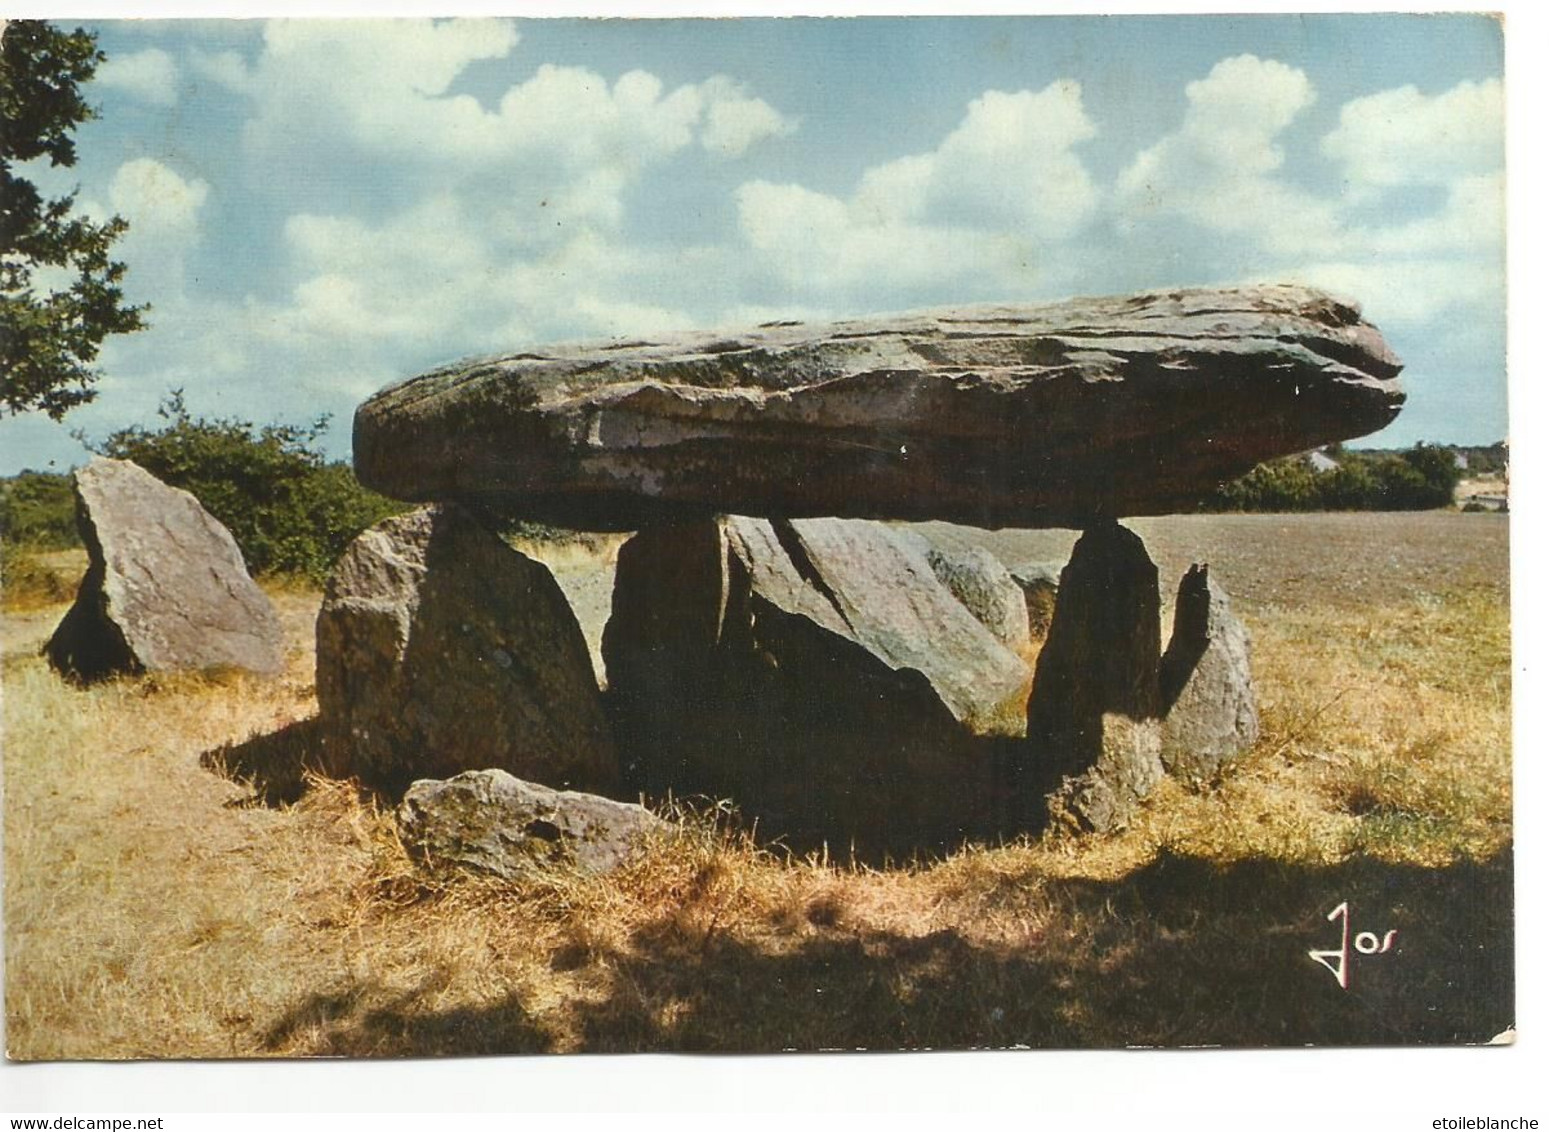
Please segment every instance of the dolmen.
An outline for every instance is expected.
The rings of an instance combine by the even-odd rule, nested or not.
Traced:
[[[519,657],[478,620],[496,606],[520,619],[491,558],[480,558],[478,581],[452,584],[484,660],[446,668],[480,719],[500,717],[471,686],[483,680],[571,719],[586,754],[604,794],[730,798],[764,838],[878,856],[1017,834],[1059,819],[1090,830],[1120,830],[1165,774],[1206,782],[1258,735],[1245,632],[1217,579],[1199,565],[1181,581],[1172,640],[1162,649],[1160,578],[1141,541],[1119,519],[1185,511],[1261,461],[1379,430],[1401,410],[1400,363],[1354,304],[1301,286],[1169,291],[1032,306],[977,306],[823,324],[777,321],[746,332],[540,348],[448,366],[380,391],[356,411],[355,466],[364,484],[399,499],[448,507],[490,531],[513,519],[636,533],[621,550],[603,651],[611,745],[599,739],[591,697],[511,691],[509,674],[567,665],[566,689],[598,677],[574,637],[509,637],[535,654]],[[936,552],[893,524],[924,519],[988,528],[1068,527],[1082,532],[1068,564],[1015,567]],[[373,681],[404,718],[447,713],[435,679],[401,680],[402,629],[388,627],[392,643],[330,679],[353,690],[324,710],[344,718]],[[519,777],[567,772],[538,746],[571,743],[558,720],[479,749],[476,758]],[[398,740],[397,753],[362,756],[400,781],[434,744]],[[1024,624],[1007,615],[1006,594],[1025,593]],[[439,773],[477,769],[436,755],[426,765]],[[533,603],[553,604],[554,587],[527,583]],[[361,730],[414,733],[385,718]]]
[[[77,526],[88,554],[88,567],[73,604],[42,650],[52,667],[71,680],[86,683],[120,675],[227,670],[274,676],[285,667],[281,621],[268,598],[251,579],[234,537],[190,493],[169,486],[131,461],[96,457],[73,473]]]

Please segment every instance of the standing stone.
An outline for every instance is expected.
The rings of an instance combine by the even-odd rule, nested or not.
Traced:
[[[95,458],[74,473],[77,525],[90,560],[75,601],[43,649],[55,670],[87,682],[115,674],[230,668],[271,675],[283,669],[283,630],[273,606],[248,575],[240,550],[228,530],[204,509],[191,493],[168,486],[131,461]]]
[[[1156,719],[1135,719],[1125,713],[1103,713],[1098,728],[1100,746],[1095,763],[1084,772],[1064,778],[1046,799],[1050,816],[1055,822],[1105,833],[1124,829],[1141,801],[1158,785],[1165,771],[1157,755],[1161,744],[1161,724]]]
[[[418,778],[446,778],[470,769],[499,768],[526,779],[606,793],[618,788],[617,764],[590,656],[576,617],[547,567],[513,550],[460,507],[425,508],[386,520],[357,537],[333,569],[317,624],[317,692],[325,742],[325,767],[331,774],[353,774],[387,793],[398,793]]]
[[[1077,542],[1060,578],[1057,603],[1049,634],[1038,659],[1030,702],[1024,786],[1036,795],[1050,795],[1052,810],[1070,815],[1078,824],[1103,832],[1122,828],[1142,798],[1160,781],[1160,606],[1157,571],[1138,536],[1113,522],[1087,530]]]
[[[627,861],[650,835],[667,831],[667,824],[640,806],[581,792],[559,791],[518,779],[499,769],[464,772],[446,781],[422,780],[410,785],[397,811],[403,840],[411,852],[433,866],[453,864],[514,880],[541,868],[568,867],[593,874],[609,872]]]
[[[361,405],[354,420],[355,466],[363,483],[397,499],[477,501],[510,514],[579,528],[631,530],[728,514],[950,521],[984,527],[1085,527],[1104,518],[1184,511],[1263,460],[1374,432],[1394,419],[1404,400],[1397,378],[1401,365],[1355,305],[1301,286],[1263,285],[1242,288],[1173,290],[1027,306],[958,307],[825,324],[784,321],[733,331],[536,348],[452,365],[384,390]]]
[[[927,552],[927,559],[936,577],[969,612],[1009,649],[1020,654],[1031,648],[1028,606],[1021,589],[1000,560],[982,546],[959,550],[948,550],[932,547]]]
[[[734,517],[639,533],[619,553],[614,603],[603,646],[621,736],[638,785],[654,796],[700,794],[733,799],[761,833],[802,849],[823,843],[868,854],[953,844],[984,831],[1000,794],[997,744],[1023,732],[1028,669],[939,584],[920,551],[882,524],[838,519],[787,521]]]
[[[1250,669],[1250,640],[1245,626],[1231,611],[1227,595],[1203,565],[1194,565],[1184,574],[1178,592],[1172,637],[1160,664],[1160,685],[1163,709],[1162,760],[1169,773],[1198,782],[1210,779],[1222,765],[1252,745],[1259,736],[1259,720]]]
[[[1008,568],[1010,575],[1023,592],[1027,615],[1029,636],[1033,640],[1042,641],[1048,634],[1054,614],[1062,565],[1057,562],[1028,562]]]

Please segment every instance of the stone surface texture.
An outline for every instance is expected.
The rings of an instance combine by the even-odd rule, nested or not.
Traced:
[[[403,840],[412,852],[432,866],[456,865],[516,880],[537,870],[564,867],[595,874],[609,872],[627,861],[650,835],[668,830],[668,825],[641,806],[581,792],[558,791],[516,778],[500,769],[468,771],[447,780],[421,780],[410,785],[397,811]]]
[[[1029,637],[1040,642],[1046,637],[1052,622],[1059,586],[1059,578],[1064,564],[1057,562],[1026,562],[1008,567],[1008,573],[1022,592],[1027,615]]]
[[[417,778],[448,778],[464,770],[496,768],[548,784],[609,793],[618,788],[618,766],[588,649],[574,614],[548,568],[515,551],[461,507],[443,505],[389,518],[358,537],[334,566],[317,623],[317,692],[329,772],[354,775],[376,788],[396,794]]]
[[[937,578],[969,612],[1009,649],[1020,654],[1026,652],[1031,646],[1028,605],[1021,588],[998,558],[982,547],[953,550],[932,547],[927,553],[927,560]]]
[[[187,492],[170,487],[130,461],[95,458],[74,473],[77,523],[90,560],[75,602],[43,649],[54,668],[76,679],[93,680],[115,674],[229,668],[271,675],[283,669],[283,632],[274,607],[250,577],[232,534]]]
[[[1158,756],[1161,744],[1161,723],[1155,719],[1136,719],[1124,713],[1103,713],[1097,726],[1101,741],[1096,760],[1088,770],[1064,778],[1045,800],[1051,819],[1079,830],[1088,829],[1106,833],[1124,829],[1142,800],[1160,783],[1165,769]]]
[[[603,645],[620,738],[636,784],[653,797],[668,792],[733,798],[763,834],[805,847],[822,843],[882,851],[953,842],[980,829],[998,801],[999,748],[1021,734],[1029,670],[940,585],[917,546],[882,524],[840,519],[776,521],[735,517],[641,532],[619,554],[613,608]]]
[[[1181,579],[1175,609],[1174,630],[1160,667],[1160,686],[1164,716],[1161,756],[1168,773],[1194,781],[1209,781],[1223,764],[1249,748],[1259,737],[1259,719],[1250,666],[1250,642],[1247,629],[1231,611],[1229,598],[1205,565],[1194,565]]]
[[[1056,808],[1086,827],[1105,832],[1122,828],[1136,807],[1161,778],[1160,607],[1157,571],[1138,536],[1115,523],[1084,531],[1063,571],[1052,624],[1038,659],[1028,713],[1027,752],[1022,786],[1036,797],[1047,793],[1060,800]]]
[[[965,307],[825,324],[776,322],[743,332],[540,348],[452,365],[383,390],[356,411],[355,467],[367,486],[407,500],[473,499],[511,514],[580,528],[625,530],[728,513],[777,517],[830,516],[911,520],[940,519],[984,527],[1088,527],[1101,519],[1182,511],[1262,460],[1373,432],[1390,422],[1402,406],[1397,359],[1354,304],[1289,284],[1221,290],[1179,290],[1030,306]]]

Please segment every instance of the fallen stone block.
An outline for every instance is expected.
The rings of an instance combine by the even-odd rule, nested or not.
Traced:
[[[555,790],[515,778],[502,770],[467,771],[445,781],[421,780],[410,785],[397,811],[402,839],[413,855],[433,866],[455,865],[517,881],[535,870],[570,868],[593,874],[606,873],[627,862],[649,836],[667,831],[667,824],[641,806],[586,793]]]

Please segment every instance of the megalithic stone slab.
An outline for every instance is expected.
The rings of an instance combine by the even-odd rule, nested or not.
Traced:
[[[930,546],[926,553],[927,560],[939,581],[1006,647],[1019,654],[1025,654],[1031,647],[1029,608],[1023,590],[1004,565],[982,546],[953,551]]]
[[[1372,432],[1391,422],[1403,403],[1397,359],[1355,305],[1300,286],[1273,285],[1224,290],[1180,290],[1034,306],[979,306],[820,324],[770,322],[750,331],[540,348],[448,366],[374,394],[355,414],[355,468],[366,485],[405,500],[473,499],[515,515],[588,529],[629,529],[726,513],[774,517],[826,516],[949,521],[987,527],[1087,527],[1099,519],[1190,510],[1216,487],[1265,459]]]
[[[1024,786],[1036,809],[1040,795],[1048,798],[1052,809],[1073,819],[1078,825],[1104,832],[1122,828],[1138,804],[1161,780],[1160,605],[1157,570],[1138,535],[1114,523],[1084,531],[1061,575],[1052,623],[1036,667],[1029,707]]]
[[[621,866],[653,836],[665,834],[670,827],[643,807],[581,792],[555,790],[518,779],[499,769],[469,771],[448,780],[421,780],[410,785],[397,811],[403,840],[410,851],[433,867],[456,865],[514,880],[556,866],[600,875]]]
[[[1160,665],[1160,685],[1164,715],[1161,756],[1168,773],[1196,781],[1209,780],[1223,764],[1250,747],[1258,738],[1260,725],[1250,666],[1250,643],[1247,629],[1231,611],[1228,596],[1205,565],[1194,564],[1182,577],[1176,602],[1173,633]]]
[[[499,769],[549,786],[605,793],[618,789],[619,770],[590,655],[574,612],[547,567],[513,550],[463,508],[447,504],[389,518],[356,537],[330,575],[317,623],[317,693],[325,747],[324,769],[336,775],[351,774],[384,793],[397,794],[418,778],[446,778],[468,770]]]
[[[170,487],[131,461],[95,458],[74,473],[77,523],[90,560],[75,602],[43,649],[53,667],[72,678],[89,681],[121,673],[186,671],[226,668],[271,675],[283,669],[283,631],[274,607],[250,577],[234,537],[188,492]]]
[[[882,524],[850,520],[771,520],[734,518],[647,529],[625,545],[619,553],[613,611],[602,642],[621,744],[637,784],[652,796],[701,794],[733,800],[762,834],[798,848],[855,846],[863,855],[948,846],[988,832],[997,807],[1000,745],[1020,742],[1029,671],[938,582],[920,551]]]

